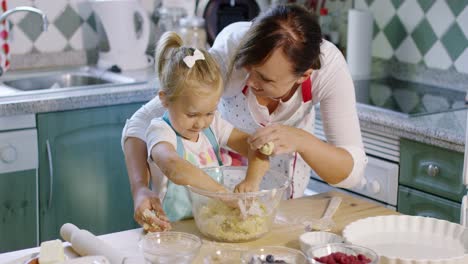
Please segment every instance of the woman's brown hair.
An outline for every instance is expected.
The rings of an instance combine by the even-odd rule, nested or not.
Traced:
[[[274,50],[281,48],[294,66],[293,72],[297,75],[301,75],[310,68],[315,69],[320,69],[320,45],[322,41],[322,37],[320,27],[315,16],[302,6],[293,4],[275,6],[255,19],[251,27],[248,31],[243,39],[235,56],[232,67],[239,68],[249,66],[261,65],[267,60]]]

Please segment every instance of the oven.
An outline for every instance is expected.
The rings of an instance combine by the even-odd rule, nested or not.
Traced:
[[[398,190],[399,164],[399,138],[388,134],[362,129],[362,136],[366,153],[368,157],[368,163],[362,181],[358,186],[348,189],[342,189],[331,186],[324,182],[313,172],[308,187],[305,192],[305,195],[311,195],[331,190],[335,190],[347,193],[387,207],[396,210]],[[322,121],[317,116],[315,127],[315,135],[320,139],[325,140],[325,135],[323,131]]]

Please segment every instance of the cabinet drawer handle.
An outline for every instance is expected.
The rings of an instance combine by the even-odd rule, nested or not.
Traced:
[[[47,153],[49,165],[50,184],[49,188],[49,199],[47,205],[47,210],[49,210],[51,208],[53,196],[53,187],[54,175],[53,166],[52,153],[50,143],[48,139],[47,138],[46,143]]]
[[[440,170],[438,166],[433,164],[429,164],[427,168],[427,174],[430,176],[434,177],[438,175]]]

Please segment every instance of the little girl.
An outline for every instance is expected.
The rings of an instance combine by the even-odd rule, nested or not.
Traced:
[[[160,83],[159,98],[162,105],[166,110],[165,114],[160,118],[153,119],[146,133],[148,153],[148,162],[150,166],[154,189],[163,203],[163,209],[170,221],[175,221],[192,216],[191,205],[187,191],[184,186],[189,185],[198,188],[215,192],[226,192],[225,188],[199,168],[224,165],[220,151],[220,147],[227,147],[247,157],[249,165],[245,179],[235,187],[235,192],[258,191],[260,180],[269,168],[269,158],[258,151],[251,150],[247,142],[249,135],[235,128],[229,123],[222,119],[216,109],[223,91],[223,83],[219,67],[210,54],[205,51],[182,46],[182,40],[175,32],[166,32],[159,41],[156,52],[157,63],[157,71]]]

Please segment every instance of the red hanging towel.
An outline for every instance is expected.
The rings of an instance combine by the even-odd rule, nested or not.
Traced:
[[[0,65],[4,72],[5,71],[9,68],[10,64],[10,49],[8,41],[9,32],[8,31],[8,24],[7,20],[4,20],[0,25],[0,47],[1,45],[0,52]],[[0,14],[4,13],[7,9],[7,0],[1,0],[1,7]]]

